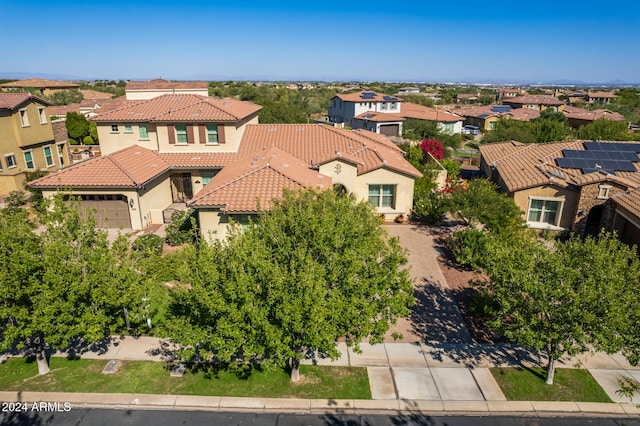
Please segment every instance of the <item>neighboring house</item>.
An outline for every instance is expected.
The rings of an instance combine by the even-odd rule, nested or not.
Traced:
[[[208,82],[202,82],[168,81],[160,78],[146,82],[140,81],[131,81],[127,83],[125,90],[125,95],[127,100],[146,100],[151,98],[168,94],[190,94],[204,96],[208,96]]]
[[[411,87],[405,87],[398,89],[398,95],[407,94],[416,94],[420,93],[420,88],[418,87],[413,86]]]
[[[115,96],[114,95],[110,93],[93,90],[83,89],[80,90],[84,100],[94,100],[107,99],[111,99]]]
[[[588,103],[594,103],[609,104],[613,98],[617,98],[617,96],[609,92],[599,91],[589,91],[587,95],[586,99]]]
[[[79,89],[80,85],[78,84],[64,81],[40,79],[41,78],[29,79],[16,81],[0,84],[0,88],[7,90],[12,90],[23,91],[31,88],[38,89],[39,95],[44,96],[49,96],[56,92],[66,90]]]
[[[498,90],[498,100],[509,99],[525,95],[527,95],[527,92],[522,89],[518,88],[501,88],[499,89]]]
[[[443,132],[449,134],[461,133],[463,125],[464,117],[446,110],[441,110],[409,102],[402,102],[400,115],[406,119],[412,119],[433,121],[438,123],[438,129]]]
[[[500,186],[515,202],[522,211],[529,227],[556,231],[569,230],[582,235],[594,235],[602,228],[618,231],[622,241],[640,243],[640,208],[638,191],[640,187],[640,143],[571,141],[545,144],[523,144],[516,142],[502,142],[480,146],[481,158],[481,169],[485,175]]]
[[[567,121],[570,126],[575,128],[587,124],[589,124],[595,120],[602,119],[606,119],[614,121],[626,121],[625,117],[621,114],[605,109],[588,110],[568,105],[566,105],[562,111],[567,118]]]
[[[464,117],[464,125],[468,125],[475,126],[486,131],[494,130],[496,123],[502,118],[506,118],[521,121],[529,121],[538,118],[541,114],[536,110],[522,108],[514,109],[507,105],[491,105],[468,109],[462,109],[457,111],[458,114]]]
[[[27,93],[0,93],[0,195],[6,195],[11,191],[23,189],[26,173],[38,170],[53,171],[57,170],[64,165],[64,159],[69,157],[65,141],[57,142],[47,109],[50,104],[45,100]]]
[[[413,200],[413,180],[421,174],[404,159],[404,153],[384,136],[360,130],[349,131],[318,124],[258,124],[257,116],[260,106],[231,99],[216,99],[193,95],[166,95],[143,101],[127,101],[123,107],[94,117],[101,143],[102,155],[33,182],[33,186],[42,189],[47,197],[60,188],[70,187],[81,199],[81,209],[96,208],[99,225],[107,227],[122,227],[137,230],[165,222],[173,209],[188,206],[197,210],[201,229],[207,234],[215,230],[217,239],[224,237],[229,219],[243,223],[260,208],[268,207],[271,199],[280,196],[283,188],[316,187],[331,188],[333,184],[368,201],[388,220],[410,213]]]
[[[480,97],[479,93],[476,93],[472,94],[457,94],[456,97],[456,102],[461,103],[469,103],[476,102],[478,101]]]
[[[512,108],[521,108],[534,109],[538,111],[542,111],[548,109],[555,111],[563,111],[565,103],[551,96],[543,95],[526,95],[524,96],[516,97],[502,100],[503,104],[512,106]]]
[[[450,134],[461,133],[463,118],[449,112],[436,109],[409,102],[405,102],[399,98],[374,92],[359,92],[348,94],[341,94],[334,97],[331,105],[328,109],[328,122],[345,124],[355,129],[366,129],[388,136],[402,135],[402,121],[409,119],[429,120],[438,122],[441,130]]]

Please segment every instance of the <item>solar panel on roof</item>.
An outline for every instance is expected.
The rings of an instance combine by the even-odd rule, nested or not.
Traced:
[[[393,101],[397,100],[397,98],[391,96],[385,95],[383,97],[384,100],[388,100]]]
[[[511,110],[511,106],[507,105],[495,105],[497,106],[492,106],[491,109],[493,112],[497,112],[501,113],[504,112],[508,112]]]

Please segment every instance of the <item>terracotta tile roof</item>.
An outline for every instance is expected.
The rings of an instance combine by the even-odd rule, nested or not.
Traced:
[[[149,81],[129,81],[126,86],[126,90],[142,90],[165,89],[208,89],[208,82],[204,81],[168,81],[160,78]]]
[[[34,100],[44,105],[50,105],[50,103],[41,98],[28,93],[0,93],[0,110],[4,109],[7,110],[12,110],[21,106],[30,100]]]
[[[525,104],[540,105],[546,105],[555,106],[564,105],[564,102],[557,99],[551,96],[543,95],[526,95],[518,97],[505,99],[503,101],[504,104],[514,104],[521,105]]]
[[[603,118],[615,121],[625,121],[625,117],[619,113],[604,109],[588,110],[568,105],[564,108],[563,112],[567,118],[589,121],[591,121]]]
[[[409,102],[403,102],[401,105],[401,111],[398,115],[411,119],[418,119],[442,122],[451,122],[462,121],[464,118],[444,110],[440,110]]]
[[[508,117],[515,120],[522,121],[528,121],[540,117],[540,112],[537,110],[525,108],[512,108],[508,110],[502,111],[499,105],[490,105],[467,109],[459,110],[459,114],[466,117],[472,117],[485,119],[491,117]]]
[[[383,113],[371,111],[367,111],[356,116],[353,118],[356,119],[365,120],[375,122],[390,122],[403,121],[406,119],[399,115],[391,113]]]
[[[619,206],[623,208],[636,217],[636,220],[640,220],[640,190],[634,190],[629,192],[612,197],[612,201]]]
[[[368,131],[348,131],[320,124],[260,124],[247,126],[239,149],[239,155],[246,156],[270,146],[275,146],[310,165],[318,165],[336,156],[339,152],[355,157],[363,164],[358,167],[358,174],[363,174],[382,167],[388,168],[415,177],[421,177],[420,173],[405,160],[401,150],[397,147],[384,136]]]
[[[227,213],[236,213],[257,212],[259,208],[269,210],[273,199],[282,197],[284,189],[317,188],[331,188],[331,178],[323,175],[312,169],[307,164],[278,148],[272,146],[236,161],[225,168],[218,174],[189,202],[190,206],[200,207],[211,206],[220,207],[224,206],[223,211]]]
[[[170,94],[146,100],[125,101],[121,107],[106,112],[98,111],[98,115],[91,121],[102,122],[224,122],[237,122],[259,111],[262,107],[258,105],[233,99],[216,99],[204,96],[189,94],[174,95]]]
[[[400,103],[401,99],[391,95],[381,94],[376,92],[366,91],[355,92],[357,93],[343,94],[339,94],[335,96],[343,101],[352,102],[364,103],[373,102],[390,102],[397,101]],[[363,98],[364,93],[372,94]],[[389,98],[391,99],[385,99],[385,97]]]
[[[583,141],[572,141],[541,144],[523,144],[512,141],[481,145],[479,147],[482,157],[489,166],[495,168],[508,191],[513,192],[532,187],[548,184],[552,184],[560,187],[577,186],[604,181],[615,182],[627,187],[634,188],[640,187],[640,159],[634,163],[636,171],[632,172],[616,171],[615,175],[604,172],[595,172],[583,174],[581,169],[563,168],[558,166],[555,159],[563,157],[562,149],[584,150]]]
[[[229,152],[227,153],[160,153],[157,155],[173,168],[222,168],[230,164],[238,159],[238,153]]]
[[[1,84],[0,83],[0,87],[7,88],[22,88],[26,87],[41,88],[57,88],[61,89],[70,88],[77,88],[81,86],[78,84],[65,81],[51,80],[44,79],[38,78],[33,78],[31,79],[20,80]]]
[[[511,119],[521,121],[530,121],[536,119],[540,117],[540,111],[534,109],[524,108],[517,108],[511,110],[510,115],[511,115]]]
[[[588,93],[588,97],[591,98],[599,98],[608,99],[617,98],[618,96],[610,92],[600,91],[589,91]]]
[[[90,90],[82,89],[79,91],[82,93],[84,101],[85,100],[110,99],[114,97],[114,95],[110,93],[102,92],[94,90]]]
[[[80,103],[74,103],[72,104],[56,106],[52,106],[48,107],[49,116],[66,117],[67,112],[73,112],[80,113]]]
[[[52,127],[54,135],[54,138],[55,142],[66,142],[68,139],[68,135],[65,121],[59,120],[61,121],[56,121],[52,122]]]
[[[39,188],[56,188],[75,187],[79,188],[90,187],[127,187],[136,188],[163,172],[169,169],[169,165],[156,152],[136,145],[129,147],[106,156],[99,157],[74,165],[31,182],[31,186]]]
[[[126,100],[126,96],[119,96],[119,97],[108,99],[101,99],[96,101],[99,105],[99,109],[95,111],[96,113],[100,112],[103,113],[117,109],[123,107]]]

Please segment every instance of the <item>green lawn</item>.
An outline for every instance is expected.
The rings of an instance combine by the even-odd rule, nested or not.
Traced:
[[[253,397],[332,399],[371,399],[367,372],[365,368],[356,368],[301,365],[302,380],[296,384],[290,384],[288,373],[281,369],[260,371],[254,369],[247,378],[240,378],[229,371],[193,371],[187,370],[182,378],[170,377],[168,364],[157,362],[123,361],[117,373],[105,376],[101,372],[107,362],[106,360],[69,360],[65,358],[55,357],[50,359],[51,372],[43,376],[37,375],[37,364],[23,359],[12,359],[0,366],[0,390],[126,393]]]
[[[521,401],[565,401],[588,402],[613,402],[587,370],[579,369],[556,369],[553,386],[545,384],[546,374],[546,368],[500,368],[496,367],[490,370],[508,400]]]

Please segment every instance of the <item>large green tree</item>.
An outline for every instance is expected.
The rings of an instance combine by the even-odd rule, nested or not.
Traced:
[[[70,111],[71,112],[67,112],[66,117],[65,123],[67,131],[69,137],[81,143],[84,137],[90,135],[90,127],[86,117],[82,114]]]
[[[551,243],[523,236],[516,241],[512,238],[490,238],[484,245],[485,251],[482,266],[490,279],[480,286],[486,294],[494,300],[492,325],[514,342],[543,352],[548,358],[547,383],[553,384],[555,363],[563,354],[573,355],[593,349],[610,353],[622,351],[634,365],[639,361],[640,347],[637,330],[640,301],[637,285],[640,280],[640,262],[634,249],[621,243],[614,235],[602,232],[598,238],[589,237],[584,241],[574,237],[565,243]]]
[[[332,191],[308,191],[286,194],[281,201],[275,201],[271,211],[261,213],[255,225],[231,234],[227,241],[202,246],[190,252],[191,273],[182,280],[188,280],[190,286],[179,294],[176,310],[179,318],[173,328],[173,336],[176,341],[215,355],[217,359],[225,362],[258,361],[263,365],[290,366],[292,382],[299,380],[299,363],[310,353],[323,353],[334,359],[339,355],[334,343],[340,338],[357,348],[362,339],[368,338],[371,343],[379,342],[396,318],[407,315],[413,302],[412,286],[407,270],[402,268],[406,261],[405,253],[396,239],[388,239],[368,203],[358,202],[351,196],[338,196]]]
[[[0,349],[6,350],[14,345],[36,356],[39,373],[46,374],[49,370],[45,352],[47,348],[62,349],[67,347],[71,338],[79,337],[88,342],[94,342],[123,327],[127,311],[132,319],[142,322],[141,301],[144,291],[140,284],[140,276],[128,259],[126,241],[120,238],[113,248],[108,242],[106,232],[97,230],[91,216],[84,218],[58,194],[45,209],[42,217],[43,231],[36,235],[23,212],[3,211],[0,215],[0,248],[2,252],[0,259],[0,329],[3,336]]]

